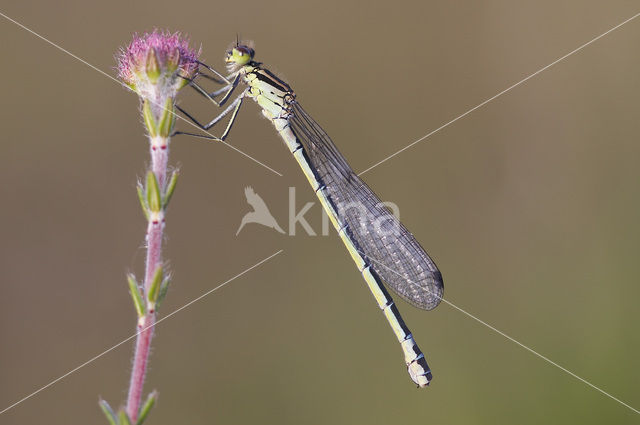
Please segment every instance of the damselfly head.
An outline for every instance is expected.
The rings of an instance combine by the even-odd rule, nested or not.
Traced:
[[[226,64],[229,71],[232,72],[247,64],[252,61],[255,54],[254,49],[246,45],[236,43],[234,47],[227,51],[225,59]]]

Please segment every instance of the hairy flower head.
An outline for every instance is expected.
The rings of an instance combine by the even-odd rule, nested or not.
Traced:
[[[189,40],[179,32],[173,33],[166,31],[155,30],[142,36],[134,35],[132,42],[125,48],[121,49],[117,56],[117,62],[118,78],[143,98],[155,101],[161,101],[167,98],[173,98],[179,89],[186,84],[185,78],[192,78],[197,70],[198,66],[197,60],[200,54],[199,50],[192,49],[189,45]]]
[[[149,134],[154,139],[157,135],[162,139],[170,137],[175,121],[175,97],[179,89],[186,85],[189,79],[194,77],[198,68],[198,58],[201,52],[189,47],[189,40],[178,33],[154,30],[141,36],[134,35],[133,40],[126,48],[122,48],[117,56],[119,79],[139,95],[142,101],[142,115]]]

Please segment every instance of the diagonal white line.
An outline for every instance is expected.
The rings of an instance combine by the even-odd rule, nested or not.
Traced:
[[[44,41],[54,47],[86,65],[122,86],[129,91],[131,91],[129,87],[128,87],[117,79],[62,47],[29,28],[19,22],[0,12],[0,16],[1,16]],[[282,176],[282,174],[261,162],[255,158],[223,140],[217,140],[223,144],[279,176]],[[155,104],[159,107],[167,111],[201,131],[203,131],[210,136],[215,137],[215,136],[207,131],[205,131],[190,121],[172,111],[166,109],[163,105]]]
[[[445,303],[469,317],[473,319],[514,343],[547,362],[556,367],[587,385],[640,415],[640,411],[593,384],[543,355],[484,321],[449,301],[443,298],[439,298]],[[368,255],[366,257],[388,270],[412,283],[415,283],[401,274]],[[363,252],[358,251],[364,258],[365,255]],[[432,292],[427,289],[424,289],[428,292]]]
[[[514,343],[518,345],[531,353],[575,378],[594,389],[638,414],[640,414],[640,411],[607,392],[555,362],[522,343],[491,325],[487,323],[470,313],[448,301],[442,298],[444,302],[462,313],[473,319]]]
[[[455,118],[432,131],[392,154],[357,174],[360,176],[364,174],[415,145],[478,109],[539,74],[558,63],[581,50],[617,29],[629,22],[640,16],[640,12],[626,20],[573,50],[523,79],[484,101]]]
[[[34,396],[91,363],[129,341],[154,325],[150,325],[123,340],[64,374],[45,385],[28,395],[8,406],[0,411],[0,415]],[[201,295],[184,305],[156,321],[155,326],[210,294],[223,287],[229,283],[271,259],[284,251],[280,250],[275,253],[267,257],[250,267],[219,285]]]

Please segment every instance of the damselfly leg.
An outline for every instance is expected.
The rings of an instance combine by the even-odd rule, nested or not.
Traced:
[[[206,124],[202,124],[191,114],[178,105],[175,106],[180,112],[202,130],[207,131],[221,121],[227,115],[231,114],[229,121],[223,133],[219,138],[211,135],[202,135],[193,133],[178,131],[174,132],[173,135],[188,135],[213,140],[224,141],[228,135],[235,121],[245,95],[247,90],[246,90],[233,100],[225,110]],[[227,85],[216,91],[209,93],[194,81],[197,76],[205,76],[210,79],[221,83],[225,83],[204,73],[199,73],[192,79],[188,80],[191,87],[197,92],[209,100],[217,106],[222,107],[230,98],[237,87],[240,80],[238,72],[231,81],[228,78],[232,78],[233,74],[228,77],[222,77],[226,82],[230,81]],[[222,76],[217,71],[205,64],[198,62],[218,76]],[[219,101],[214,98],[224,93],[224,97]]]
[[[216,77],[208,76],[208,74],[206,78],[210,79],[217,82],[219,84],[229,84],[232,82],[228,79],[232,76],[225,76],[220,73],[212,67],[203,62],[199,61],[196,61],[198,65],[199,65],[205,68],[214,74],[215,74]],[[205,75],[207,74],[202,74]]]
[[[182,134],[215,140],[224,141],[228,135],[235,121],[244,97],[244,93],[235,99],[223,112],[206,125],[203,125],[193,117],[193,116],[177,105],[176,108],[197,126],[202,130],[207,131],[227,115],[231,113],[230,119],[223,134],[218,138],[214,136],[209,136],[179,131],[174,132],[173,135],[178,135]]]

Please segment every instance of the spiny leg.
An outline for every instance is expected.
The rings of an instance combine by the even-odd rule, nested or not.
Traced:
[[[194,118],[193,116],[176,104],[176,108],[181,112],[197,126],[202,130],[207,131],[216,124],[223,118],[230,113],[232,113],[230,119],[221,137],[219,138],[212,136],[206,137],[202,135],[197,135],[192,133],[182,132],[180,131],[174,132],[172,136],[182,134],[190,135],[215,140],[224,141],[228,135],[236,119],[244,97],[245,92],[234,100],[225,110],[206,125],[203,125]]]
[[[206,74],[199,73],[191,79],[181,77],[188,81],[190,86],[197,92],[219,107],[222,107],[228,100],[231,96],[234,91],[237,87],[241,76],[237,74],[233,81],[229,84],[216,91],[209,93],[201,86],[194,81],[197,76],[206,76]],[[225,93],[225,95],[220,101],[216,101],[214,98],[223,93]]]
[[[224,80],[222,80],[212,76],[199,71],[196,74],[196,76],[200,76],[202,77],[210,80],[213,81],[218,84],[223,84],[227,85],[228,83]]]
[[[237,71],[225,77],[215,69],[203,62],[196,60],[196,63],[208,70],[216,76],[214,77],[198,70],[195,76],[191,79],[185,78],[194,89],[217,106],[222,107],[230,97],[237,86],[240,78],[240,72]],[[195,79],[199,76],[201,76],[219,84],[226,84],[225,86],[211,93],[209,93],[195,82]],[[226,95],[218,102],[214,98],[226,91]],[[231,79],[233,76],[233,82]]]
[[[225,104],[228,100],[233,92],[237,87],[240,80],[240,75],[241,74],[237,73],[229,89],[225,95],[219,102],[219,106],[221,106]],[[214,96],[224,91],[221,89],[217,91],[209,94],[209,96]]]
[[[194,81],[197,76],[203,76],[206,74],[197,74],[192,78],[180,77],[187,81],[189,86],[191,87],[197,92],[219,107],[223,104],[215,100],[215,97],[221,93],[228,90],[232,90],[232,87],[229,85],[225,86],[217,91],[210,94],[203,88]]]
[[[222,87],[222,88],[210,93],[209,92],[209,96],[214,97],[214,98],[218,96],[224,92],[230,89],[230,85],[229,85]]]
[[[220,73],[210,66],[202,62],[198,61],[196,61],[198,65],[201,65],[214,74],[219,78],[223,80],[223,82],[227,84],[231,84],[231,82],[229,79],[231,76],[226,77]],[[214,78],[209,78],[212,79]]]
[[[196,125],[203,130],[207,131],[216,124],[223,118],[227,115],[240,103],[244,93],[239,96],[221,113],[209,122],[208,124],[204,125],[201,123],[193,116],[178,105],[176,105],[176,109],[177,109],[181,112]]]
[[[225,140],[229,133],[236,119],[238,114],[244,98],[244,94],[237,98],[238,103],[232,114],[225,130],[221,137],[222,140]]]
[[[240,74],[238,71],[226,77],[221,74],[213,68],[203,62],[197,61],[198,64],[201,65],[213,73],[223,81],[202,72],[198,71],[192,79],[186,78],[192,88],[219,107],[223,106],[228,100],[238,85],[240,78]],[[223,141],[228,135],[236,119],[244,97],[247,91],[245,90],[220,114],[206,125],[203,125],[190,114],[178,105],[175,105],[177,109],[202,130],[207,131],[216,124],[223,118],[231,112],[231,117],[221,137],[219,138],[212,135],[203,135],[179,131],[174,132],[172,136],[182,134],[212,140]],[[195,82],[195,77],[201,76],[220,84],[228,83],[223,87],[213,92],[209,93],[203,88]],[[226,93],[220,101],[213,99],[222,93]],[[230,80],[233,76],[233,81]]]
[[[180,131],[176,131],[170,136],[172,137],[178,135],[186,135],[198,138],[201,138],[209,140],[218,141],[223,141],[223,140],[217,137],[213,136],[194,133]]]
[[[227,85],[216,91],[209,93],[203,88],[194,81],[192,79],[190,82],[191,87],[199,93],[205,97],[219,107],[223,106],[228,100],[231,96],[237,87],[240,80],[240,76],[241,75],[237,74],[231,84]],[[220,101],[216,101],[214,98],[223,93],[225,93],[224,97]]]

